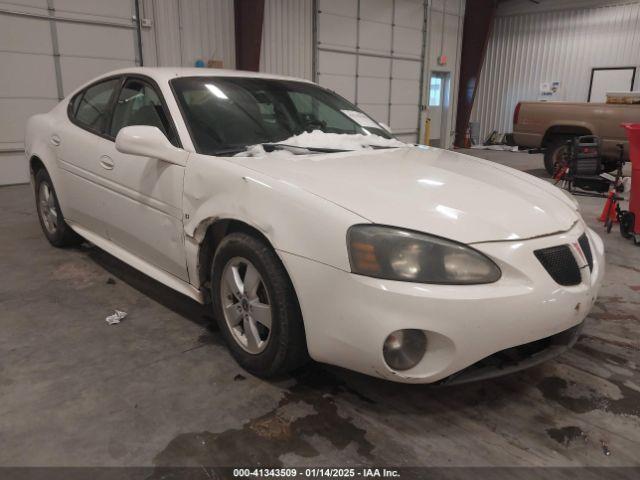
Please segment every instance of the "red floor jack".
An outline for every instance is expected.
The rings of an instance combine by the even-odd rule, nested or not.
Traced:
[[[620,230],[623,237],[633,239],[636,245],[640,244],[640,221],[636,221],[636,218],[640,218],[640,123],[633,124],[627,123],[622,125],[625,129],[629,140],[630,156],[632,166],[631,187],[629,197],[629,211],[622,211],[618,205],[617,210],[617,216],[620,223]]]

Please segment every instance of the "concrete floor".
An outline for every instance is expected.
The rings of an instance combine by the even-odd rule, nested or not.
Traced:
[[[230,357],[204,308],[158,284],[96,248],[57,250],[46,242],[36,218],[29,186],[0,187],[0,465],[114,466],[219,465],[288,465],[573,466],[640,466],[640,249],[616,233],[604,236],[607,253],[607,272],[600,298],[575,348],[556,360],[527,371],[496,380],[455,387],[404,386],[317,364],[297,375],[277,382],[262,381],[243,372]],[[541,175],[541,158],[537,155],[475,151],[471,153]],[[595,220],[603,200],[579,197],[585,219],[600,232],[603,228]],[[120,325],[108,326],[103,319],[117,308],[130,313]]]

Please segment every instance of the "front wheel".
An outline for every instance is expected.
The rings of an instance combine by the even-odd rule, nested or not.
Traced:
[[[214,257],[211,278],[211,291],[215,316],[222,334],[233,356],[242,367],[254,375],[267,378],[284,374],[304,364],[308,357],[302,317],[297,299],[290,280],[282,264],[272,248],[263,241],[244,233],[232,233],[223,239]]]

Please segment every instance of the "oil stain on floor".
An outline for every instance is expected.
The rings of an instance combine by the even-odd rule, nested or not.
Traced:
[[[279,458],[288,452],[306,458],[316,457],[319,453],[308,439],[313,436],[320,436],[337,449],[343,449],[351,444],[355,445],[358,453],[361,457],[370,459],[373,446],[365,437],[366,431],[352,424],[350,419],[340,415],[332,393],[348,391],[348,388],[316,370],[298,378],[298,382],[288,390],[276,408],[266,414],[251,420],[238,429],[232,429],[218,433],[204,432],[185,433],[177,436],[153,459],[157,467],[214,465],[219,466],[234,466],[243,465],[279,467],[283,465]],[[318,395],[318,387],[328,390],[325,395]]]
[[[580,428],[576,426],[567,426],[560,428],[551,428],[546,430],[547,434],[553,439],[557,442],[566,447],[567,447],[577,439],[582,439],[585,443],[588,439],[587,434]]]

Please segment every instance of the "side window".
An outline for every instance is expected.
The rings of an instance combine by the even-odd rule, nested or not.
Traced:
[[[84,127],[99,133],[104,133],[109,115],[109,107],[112,96],[119,83],[120,79],[113,79],[94,85],[82,92],[73,99],[72,108],[75,121]]]
[[[176,145],[175,139],[171,133],[169,122],[164,112],[161,101],[155,90],[151,86],[145,82],[137,79],[131,79],[126,82],[119,95],[113,114],[110,131],[110,135],[115,137],[121,128],[134,125],[143,125],[154,126],[161,130],[174,145]]]

